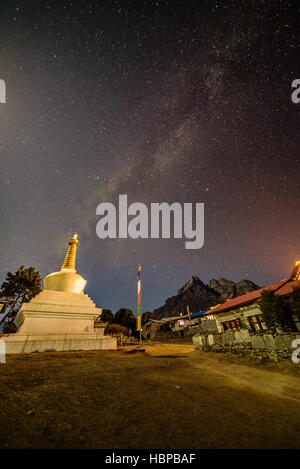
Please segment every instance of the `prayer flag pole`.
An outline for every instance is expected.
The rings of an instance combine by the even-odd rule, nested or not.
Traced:
[[[137,329],[139,332],[139,336],[140,344],[141,346],[141,265],[138,266],[137,279],[137,291],[138,309],[137,325]]]

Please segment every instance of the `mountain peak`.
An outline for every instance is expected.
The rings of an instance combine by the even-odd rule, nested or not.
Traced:
[[[191,288],[198,286],[205,288],[205,284],[200,280],[198,276],[192,276],[189,280],[183,287],[178,290],[178,294],[184,293],[186,291]]]
[[[171,317],[186,313],[188,306],[191,313],[204,310],[219,303],[225,302],[228,299],[233,298],[252,291],[259,289],[260,287],[250,280],[242,280],[236,283],[223,277],[216,279],[211,279],[207,286],[200,280],[198,276],[193,275],[184,286],[180,288],[175,296],[167,299],[164,305],[154,311],[155,318],[160,319],[164,317]]]

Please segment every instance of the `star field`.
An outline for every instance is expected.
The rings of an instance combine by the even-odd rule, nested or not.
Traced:
[[[58,269],[63,261],[69,238],[76,231],[79,235],[77,271],[88,279],[87,291],[98,305],[115,311],[120,307],[136,308],[136,267],[142,265],[142,311],[150,310],[159,306],[193,275],[198,275],[203,281],[222,276],[237,281],[247,277],[262,286],[288,276],[295,260],[300,259],[299,183],[300,169],[299,105],[291,103],[291,82],[299,76],[299,4],[295,1],[139,1],[12,1],[0,1],[0,77],[6,81],[8,102],[0,107],[1,235],[1,282],[8,270],[14,271],[22,264],[35,266],[44,275]],[[205,202],[205,245],[198,251],[185,251],[183,240],[149,239],[100,240],[96,235],[96,206],[103,201],[117,203],[118,194],[127,194],[129,202]]]

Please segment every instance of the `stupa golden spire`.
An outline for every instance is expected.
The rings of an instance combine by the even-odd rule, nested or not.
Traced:
[[[75,233],[72,238],[69,242],[69,246],[63,263],[59,272],[54,272],[48,275],[44,279],[44,290],[50,290],[63,291],[73,293],[82,293],[86,284],[86,281],[83,277],[76,273],[75,267],[77,246],[79,245],[78,239],[78,235]]]
[[[75,268],[76,256],[76,251],[77,247],[79,244],[78,239],[78,235],[75,233],[69,243],[69,247],[66,256],[62,265],[61,270],[66,269],[71,270],[76,272]]]

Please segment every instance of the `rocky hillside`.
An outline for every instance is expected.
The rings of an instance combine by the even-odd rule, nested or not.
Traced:
[[[160,319],[164,317],[170,317],[180,315],[180,313],[186,314],[188,305],[191,312],[196,312],[204,310],[219,303],[222,303],[229,298],[233,298],[255,290],[261,288],[250,280],[242,280],[236,283],[225,278],[213,279],[206,286],[197,276],[193,276],[180,290],[179,288],[177,295],[167,299],[164,305],[154,311],[155,318]]]

